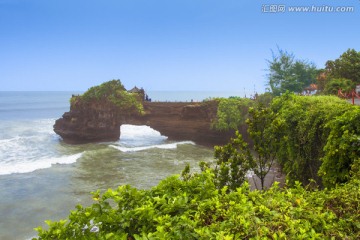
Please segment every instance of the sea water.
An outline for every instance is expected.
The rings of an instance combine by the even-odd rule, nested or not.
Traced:
[[[122,125],[121,130],[121,136],[119,141],[76,145],[65,144],[60,137],[53,132],[53,126],[56,119],[69,109],[69,100],[72,95],[79,92],[0,92],[0,240],[27,239],[37,235],[33,228],[39,226],[45,226],[44,221],[48,219],[56,221],[66,218],[71,210],[78,204],[87,205],[92,203],[90,192],[100,189],[102,191],[125,184],[129,184],[137,188],[146,189],[150,188],[169,175],[180,173],[188,162],[194,171],[199,161],[213,161],[213,153],[212,149],[199,146],[190,141],[171,142],[159,132],[147,126]],[[200,101],[205,98],[236,95],[236,93],[194,92],[169,93],[165,92],[151,92],[149,94],[153,101]]]

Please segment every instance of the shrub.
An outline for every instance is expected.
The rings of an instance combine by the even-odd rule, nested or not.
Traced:
[[[360,235],[360,193],[354,190],[360,188],[360,181],[355,179],[344,185],[331,190],[315,191],[308,191],[297,182],[293,188],[280,189],[276,184],[267,191],[250,191],[247,183],[228,194],[227,187],[217,190],[214,184],[214,175],[208,171],[198,174],[194,174],[186,180],[182,180],[177,176],[172,176],[162,181],[156,186],[149,190],[139,190],[126,185],[114,190],[110,189],[102,195],[98,192],[93,193],[94,204],[88,207],[77,206],[76,210],[72,211],[68,219],[57,222],[46,221],[50,229],[37,228],[39,235],[36,239],[173,239],[330,239],[358,239]]]

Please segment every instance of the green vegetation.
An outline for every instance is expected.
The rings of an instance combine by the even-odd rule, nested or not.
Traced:
[[[253,106],[260,104],[263,106],[269,106],[273,98],[273,94],[268,92],[261,94],[256,94],[255,99],[237,97],[221,98],[217,98],[205,100],[205,102],[213,101],[217,101],[217,109],[216,118],[212,124],[212,128],[220,131],[237,130],[246,123],[246,120],[249,116],[249,109]]]
[[[322,160],[322,164],[319,172],[326,186],[332,187],[339,183],[343,183],[349,181],[351,173],[355,175],[360,172],[357,170],[360,166],[359,162],[360,156],[360,107],[354,107],[349,109],[343,114],[338,116],[333,120],[328,122],[325,127],[331,130],[330,131],[324,149],[325,154]]]
[[[268,60],[268,86],[274,96],[279,96],[287,91],[295,93],[301,93],[309,86],[316,83],[317,89],[319,94],[332,95],[337,95],[339,89],[347,93],[351,92],[357,84],[360,84],[360,53],[353,49],[349,49],[345,52],[337,59],[327,61],[325,65],[325,69],[317,69],[313,63],[303,60],[297,60],[293,54],[278,48],[278,53],[273,52],[271,60]]]
[[[349,49],[342,54],[339,58],[333,61],[331,60],[327,61],[326,64],[325,70],[322,75],[318,77],[318,82],[321,86],[324,94],[337,94],[339,89],[347,93],[351,92],[357,84],[360,84],[360,52],[358,52],[353,49]]]
[[[78,206],[70,214],[67,220],[61,220],[57,222],[45,221],[50,226],[46,230],[38,226],[38,239],[220,239],[360,239],[360,233],[360,138],[360,108],[335,97],[324,96],[308,97],[287,93],[275,98],[269,106],[254,101],[248,112],[249,133],[254,145],[252,150],[239,133],[227,145],[215,147],[216,164],[213,169],[206,163],[200,163],[201,173],[190,173],[190,166],[186,167],[181,176],[175,175],[163,180],[156,186],[148,190],[139,190],[126,185],[114,190],[110,189],[103,194],[98,191],[93,193],[94,204],[88,207]],[[245,175],[251,168],[260,179],[264,177],[275,160],[280,163],[288,178],[286,188],[279,188],[277,183],[266,191],[250,190]],[[323,185],[329,188],[319,189]]]
[[[238,129],[240,125],[244,124],[248,114],[249,105],[250,107],[253,103],[253,101],[247,98],[232,97],[228,98],[219,98],[213,99],[218,102],[217,113],[217,118],[213,124],[213,128],[217,130],[224,131],[230,130],[230,129],[234,130]]]
[[[329,80],[335,78],[342,78],[347,79],[356,84],[360,84],[360,53],[353,49],[348,49],[347,51],[342,54],[339,58],[333,61],[330,60],[326,62],[326,69],[328,77]]]
[[[85,93],[79,96],[73,96],[70,100],[71,104],[75,105],[79,102],[83,102],[87,103],[95,101],[104,101],[112,103],[115,106],[121,109],[124,113],[129,112],[137,112],[142,114],[144,110],[143,111],[142,99],[138,94],[134,93],[129,93],[122,84],[119,80],[110,80],[112,81],[105,82],[97,86],[92,87],[88,89]]]
[[[268,60],[269,69],[268,80],[268,84],[272,92],[275,96],[279,96],[287,91],[298,93],[302,93],[305,87],[309,86],[311,84],[316,82],[316,78],[318,71],[313,63],[308,62],[304,60],[299,60],[295,58],[294,54],[285,51],[278,48],[278,55],[273,52],[272,56],[272,60]]]
[[[162,181],[156,186],[149,190],[138,190],[127,185],[114,190],[110,189],[102,195],[98,192],[93,193],[94,204],[88,207],[77,206],[76,210],[71,211],[69,219],[56,222],[47,221],[49,229],[36,228],[39,233],[38,239],[195,239],[358,239],[360,235],[360,195],[357,190],[360,186],[360,181],[355,179],[344,185],[331,190],[315,191],[309,191],[297,184],[292,188],[279,189],[276,184],[267,191],[250,191],[248,184],[244,184],[236,190],[229,192],[227,186],[218,191],[214,183],[214,176],[209,170],[182,180],[177,176],[170,177]]]
[[[254,160],[247,143],[243,140],[241,135],[236,131],[236,138],[232,138],[229,143],[224,146],[215,146],[215,151],[214,155],[217,160],[215,169],[213,171],[215,176],[214,181],[215,181],[215,185],[219,190],[226,186],[230,190],[235,190],[243,184],[247,180],[246,177],[247,172],[252,169],[254,164]]]
[[[266,175],[268,174],[275,161],[277,152],[281,141],[279,132],[281,124],[280,124],[275,120],[276,116],[271,110],[260,103],[254,108],[249,108],[250,115],[247,121],[248,127],[249,125],[248,131],[253,142],[253,150],[255,154],[254,161],[252,169],[254,173],[260,180],[261,185],[261,189],[264,189],[264,183]]]
[[[350,80],[345,78],[334,78],[327,80],[323,93],[325,94],[336,95],[338,94],[338,90],[340,89],[344,92],[349,92],[355,88],[355,84]]]
[[[360,135],[360,133],[356,128],[357,123],[349,117],[359,110],[359,106],[354,106],[336,97],[324,96],[315,96],[311,97],[297,96],[293,94],[286,94],[281,97],[275,98],[271,106],[272,111],[277,115],[274,122],[279,130],[274,132],[274,137],[280,138],[280,146],[277,152],[277,160],[283,168],[283,170],[287,175],[288,180],[292,183],[299,181],[306,185],[310,183],[311,179],[315,180],[320,186],[323,184],[327,187],[331,187],[335,184],[345,182],[343,181],[328,181],[327,179],[341,179],[334,176],[342,171],[348,175],[351,167],[351,164],[356,158],[349,156],[348,165],[339,163],[343,161],[339,155],[332,154],[340,149],[349,154],[353,151],[350,147],[339,142],[334,142],[333,138],[336,136],[340,142],[342,138],[346,139],[346,129],[341,125],[336,125],[341,119],[348,124],[350,130],[349,134],[352,136]],[[328,164],[335,168],[335,165],[340,172],[330,171],[321,173],[322,179],[318,174],[320,167],[324,168]]]
[[[218,165],[215,169],[215,176],[218,181],[217,186],[227,186],[232,190],[242,184],[247,170],[251,169],[261,181],[261,189],[263,189],[265,177],[275,162],[279,163],[287,177],[288,182],[292,186],[297,180],[305,186],[312,182],[321,187],[333,187],[337,184],[347,182],[350,177],[350,173],[355,161],[360,157],[360,128],[358,124],[360,120],[360,108],[336,97],[326,96],[318,96],[308,97],[287,93],[274,99],[268,108],[258,101],[242,102],[237,99],[221,99],[223,106],[233,106],[225,109],[218,108],[218,115],[227,117],[219,118],[217,123],[223,123],[219,126],[227,126],[238,127],[242,123],[239,116],[245,113],[247,117],[248,130],[252,143],[252,149],[247,145],[239,134],[225,146],[215,148],[215,155]],[[241,112],[239,107],[253,106]]]

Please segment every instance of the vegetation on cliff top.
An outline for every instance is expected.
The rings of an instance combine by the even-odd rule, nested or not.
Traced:
[[[86,103],[95,101],[99,102],[103,101],[112,103],[117,107],[122,110],[123,113],[136,112],[142,114],[144,111],[142,103],[142,98],[136,93],[129,93],[122,84],[119,80],[110,80],[112,81],[105,82],[97,86],[92,87],[88,89],[85,93],[79,96],[73,96],[70,100],[71,104],[75,105],[79,102],[86,102]]]
[[[273,98],[273,95],[269,93],[260,94],[260,95],[256,94],[255,99],[243,98],[239,97],[219,98],[211,99],[217,102],[217,108],[216,119],[212,123],[212,128],[220,131],[237,130],[239,129],[241,125],[244,125],[246,120],[249,116],[249,109],[254,106],[259,105],[268,106]]]

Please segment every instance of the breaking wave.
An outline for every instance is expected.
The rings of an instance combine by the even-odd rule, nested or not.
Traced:
[[[2,164],[1,168],[0,169],[0,175],[3,175],[17,173],[25,173],[32,172],[36,170],[48,168],[55,164],[71,164],[76,162],[83,154],[84,153],[79,153],[73,155],[57,157],[49,158],[45,158],[39,159],[35,161],[19,161],[11,163]]]
[[[110,147],[114,148],[122,152],[134,152],[147,150],[156,148],[159,149],[176,149],[178,145],[187,144],[195,145],[195,143],[191,141],[184,141],[180,142],[164,144],[152,145],[148,146],[134,147],[126,147],[122,146],[110,145]]]

